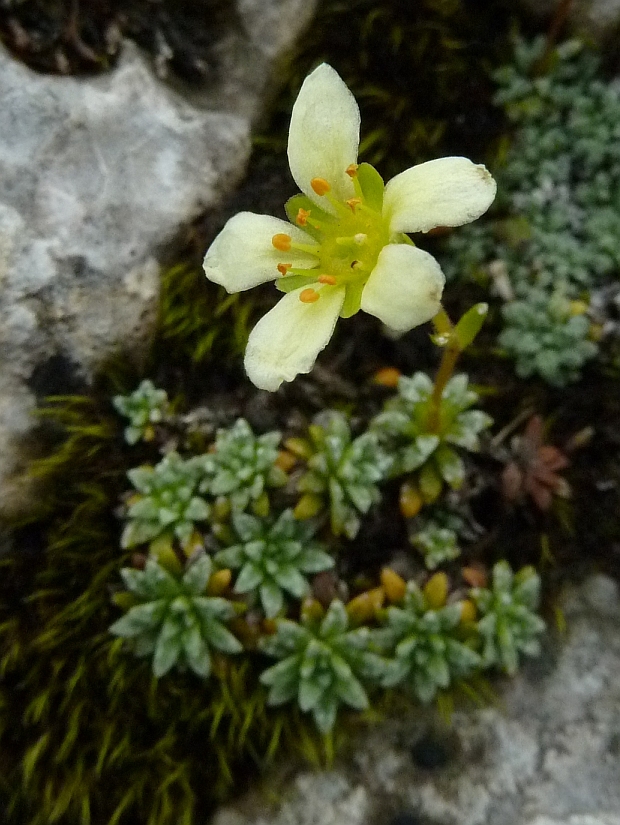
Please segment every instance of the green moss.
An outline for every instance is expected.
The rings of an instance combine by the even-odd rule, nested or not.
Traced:
[[[110,587],[129,554],[118,549],[119,527],[112,513],[124,483],[125,460],[118,423],[94,400],[77,397],[57,400],[46,414],[67,428],[67,438],[51,457],[37,463],[32,470],[48,486],[38,525],[46,550],[27,552],[33,536],[32,526],[21,537],[20,553],[0,559],[0,802],[7,811],[7,823],[26,825],[113,823],[135,820],[150,825],[197,822],[230,787],[237,771],[265,764],[283,749],[319,759],[330,753],[334,740],[321,741],[305,718],[291,709],[280,711],[266,709],[266,696],[249,661],[216,667],[217,677],[207,684],[188,674],[174,675],[159,683],[151,676],[149,662],[136,662],[107,630],[120,613],[110,600]]]
[[[162,277],[158,333],[151,360],[156,365],[165,359],[169,363],[176,360],[196,364],[204,364],[210,357],[232,359],[243,354],[249,333],[257,317],[256,298],[242,293],[228,295],[224,289],[208,281],[199,262],[195,260],[189,260],[171,266],[164,270]]]

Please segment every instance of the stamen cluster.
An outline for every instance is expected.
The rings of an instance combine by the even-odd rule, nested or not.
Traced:
[[[301,303],[313,303],[319,300],[320,292],[314,287],[318,284],[328,287],[344,288],[347,292],[341,316],[348,317],[360,309],[359,297],[376,264],[381,250],[390,240],[389,226],[381,213],[384,185],[380,176],[370,164],[350,164],[345,171],[354,184],[355,197],[341,201],[333,193],[332,187],[326,179],[318,177],[312,179],[310,183],[312,190],[317,196],[325,199],[325,210],[319,207],[303,195],[292,198],[287,205],[288,218],[316,240],[316,245],[297,242],[287,233],[275,233],[272,238],[272,247],[284,253],[291,251],[306,253],[314,259],[312,267],[302,268],[285,261],[279,262],[276,267],[281,277],[276,284],[281,291],[288,292],[311,283],[298,294]]]

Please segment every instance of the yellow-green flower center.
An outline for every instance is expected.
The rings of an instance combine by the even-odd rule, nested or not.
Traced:
[[[359,311],[362,291],[376,265],[380,252],[390,241],[389,225],[382,215],[383,182],[376,170],[368,164],[352,166],[346,170],[353,182],[356,197],[341,202],[334,196],[331,185],[324,178],[314,178],[311,182],[312,190],[326,201],[326,210],[321,209],[304,195],[295,196],[286,204],[288,218],[312,237],[314,244],[295,243],[290,236],[284,234],[274,235],[272,245],[283,253],[283,260],[277,267],[281,276],[276,283],[279,289],[286,292],[305,287],[300,294],[300,301],[307,303],[314,303],[320,296],[314,287],[320,284],[322,289],[345,288],[345,300],[341,315],[347,317]],[[310,268],[294,268],[284,260],[288,250],[306,253],[317,261]]]

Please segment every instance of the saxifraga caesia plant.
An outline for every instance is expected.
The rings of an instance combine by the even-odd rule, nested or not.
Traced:
[[[367,163],[357,164],[360,122],[358,104],[335,70],[323,63],[305,79],[292,111],[287,152],[292,175],[302,192],[287,202],[288,223],[273,217],[244,212],[232,217],[205,254],[204,266],[207,277],[234,294],[271,280],[286,295],[251,331],[245,357],[245,369],[251,381],[260,388],[275,392],[282,383],[311,370],[318,354],[330,341],[338,317],[350,317],[363,308],[397,332],[405,332],[437,316],[445,278],[435,258],[415,246],[405,232],[426,232],[438,226],[458,226],[476,219],[488,209],[495,196],[496,184],[486,168],[461,157],[440,158],[411,168],[391,179],[386,187],[378,172]]]
[[[338,598],[352,582],[343,581],[334,539],[341,533],[352,537],[346,521],[355,519],[355,532],[361,527],[360,515],[381,498],[380,486],[392,466],[399,466],[403,444],[390,438],[381,446],[376,432],[366,431],[353,440],[348,419],[343,413],[331,411],[317,417],[305,436],[286,439],[284,447],[306,461],[306,468],[289,476],[278,466],[290,489],[274,496],[273,506],[250,514],[241,510],[263,495],[271,469],[277,466],[280,432],[256,437],[243,418],[219,432],[210,452],[184,459],[172,452],[162,460],[167,489],[182,489],[181,511],[195,490],[216,500],[205,501],[204,526],[184,517],[192,542],[173,550],[172,522],[166,526],[167,545],[152,540],[150,528],[130,546],[149,545],[146,570],[124,570],[127,592],[117,594],[114,601],[129,612],[111,630],[129,640],[138,655],[152,656],[155,675],[162,675],[175,665],[208,677],[213,648],[221,654],[240,653],[244,642],[247,656],[256,657],[256,648],[287,661],[264,677],[272,705],[295,698],[301,712],[311,712],[322,733],[332,728],[340,703],[360,709],[368,705],[368,688],[400,686],[424,702],[487,666],[514,672],[520,654],[535,654],[544,624],[535,614],[538,596],[538,577],[528,567],[514,577],[505,561],[494,567],[492,588],[473,589],[466,603],[449,598],[447,574],[438,572],[423,587],[384,569],[380,586],[358,593],[346,605]],[[418,437],[419,430],[444,435],[463,447],[476,448],[478,431],[489,423],[485,414],[469,409],[478,397],[468,387],[466,376],[451,376],[459,354],[476,337],[487,308],[477,304],[453,327],[444,315],[435,320],[439,342],[445,348],[435,383],[420,373],[400,382],[398,398],[386,401],[385,415],[399,412],[406,428],[397,427],[392,435]],[[430,569],[451,561],[458,552],[451,529],[413,537]],[[332,515],[329,524],[284,507],[294,492],[311,495],[329,498]],[[229,494],[241,480],[243,496],[222,514],[215,514],[224,491],[215,481],[221,475]],[[311,576],[328,572],[334,579],[333,596],[317,601]],[[216,535],[221,549],[214,549],[215,573],[201,545],[212,547]],[[132,504],[126,514],[131,524],[138,519]],[[177,512],[173,494],[164,510]],[[244,482],[254,489],[254,474],[261,482],[250,496]],[[312,538],[319,526],[323,530],[320,543]],[[149,481],[157,468],[142,469]],[[400,465],[400,474],[412,468]]]
[[[335,560],[316,542],[311,542],[312,528],[296,520],[291,510],[285,510],[273,524],[245,513],[233,513],[232,520],[238,542],[218,552],[215,557],[215,562],[223,568],[239,570],[233,590],[241,595],[256,593],[266,617],[273,618],[282,610],[285,602],[285,594],[301,600],[311,590],[306,575],[324,571],[334,567]]]
[[[357,534],[361,525],[360,515],[368,512],[371,506],[380,500],[379,483],[385,479],[393,460],[382,449],[375,433],[366,432],[352,440],[350,427],[345,415],[336,411],[325,411],[317,416],[309,429],[311,445],[306,472],[298,482],[298,489],[306,494],[301,500],[297,510],[298,514],[311,497],[326,497],[329,503],[331,531],[337,536],[343,534],[352,540]]]
[[[182,576],[175,576],[152,558],[147,559],[144,571],[127,568],[122,570],[123,581],[136,602],[109,630],[114,634],[131,640],[135,655],[139,657],[153,656],[153,674],[160,678],[175,665],[189,668],[199,676],[206,677],[210,674],[213,649],[229,654],[240,653],[242,645],[224,624],[236,616],[234,605],[224,598],[208,596],[206,592],[213,568],[212,559],[203,553],[189,565]]]
[[[295,699],[303,712],[311,712],[320,731],[326,733],[333,727],[339,706],[343,704],[358,710],[367,709],[370,701],[362,684],[364,678],[377,680],[383,672],[383,661],[369,650],[370,632],[368,628],[350,629],[347,611],[342,601],[334,600],[325,615],[316,615],[310,610],[303,616],[301,624],[288,620],[278,620],[276,634],[265,639],[262,645],[263,652],[282,660],[261,674],[261,682],[269,687],[268,703],[274,706]]]

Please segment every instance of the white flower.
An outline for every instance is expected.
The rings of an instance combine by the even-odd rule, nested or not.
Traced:
[[[428,253],[416,247],[403,232],[425,232],[437,226],[458,226],[477,218],[486,211],[495,197],[496,183],[485,167],[460,156],[437,159],[408,169],[384,185],[376,169],[365,163],[357,165],[360,118],[357,102],[336,72],[324,63],[306,77],[292,111],[287,154],[293,178],[304,194],[292,197],[285,207],[291,224],[274,217],[243,212],[229,220],[206,254],[204,266],[207,277],[234,293],[273,279],[285,296],[258,323],[250,335],[245,357],[245,371],[256,386],[274,392],[282,383],[311,370],[319,352],[328,344],[339,316],[348,317],[363,309],[396,331],[404,332],[431,319],[438,312],[445,279],[437,261]]]

